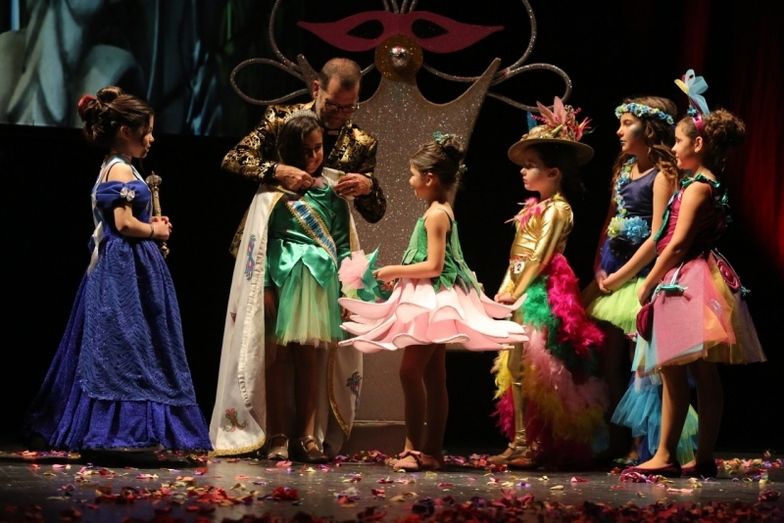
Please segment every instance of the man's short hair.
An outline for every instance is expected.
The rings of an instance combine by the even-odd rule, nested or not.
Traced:
[[[337,78],[341,90],[347,90],[352,89],[361,82],[362,75],[361,70],[358,64],[352,60],[345,58],[333,58],[326,62],[319,73],[319,83],[321,88],[326,89],[331,79]]]

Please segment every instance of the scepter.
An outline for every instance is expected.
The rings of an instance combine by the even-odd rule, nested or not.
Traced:
[[[162,178],[151,171],[151,174],[145,179],[150,189],[152,196],[152,216],[162,217],[159,194],[159,187],[162,182]],[[165,240],[162,240],[159,244],[160,251],[164,257],[167,257],[169,253],[169,249]]]

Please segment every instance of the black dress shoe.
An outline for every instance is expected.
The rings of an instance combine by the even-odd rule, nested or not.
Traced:
[[[676,461],[675,463],[664,465],[666,466],[655,468],[629,467],[623,470],[621,474],[628,473],[634,473],[646,475],[658,475],[670,478],[676,478],[681,476],[681,467]]]
[[[682,467],[681,472],[681,476],[686,477],[715,478],[718,474],[718,469],[715,460],[696,462],[694,466]]]

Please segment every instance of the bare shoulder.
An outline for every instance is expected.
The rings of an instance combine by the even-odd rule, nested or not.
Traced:
[[[434,228],[441,229],[448,229],[452,220],[454,219],[450,207],[443,205],[433,205],[424,214],[425,227],[428,229]]]
[[[689,185],[684,189],[683,198],[684,201],[688,199],[696,201],[709,199],[712,195],[712,188],[710,184],[696,182]]]
[[[106,181],[129,182],[136,179],[131,166],[123,162],[118,162],[111,166],[109,171],[106,177]]]

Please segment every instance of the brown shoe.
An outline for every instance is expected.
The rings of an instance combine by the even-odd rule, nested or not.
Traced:
[[[325,463],[329,461],[329,457],[324,453],[315,437],[311,435],[307,435],[297,439],[296,456],[296,460],[305,463]]]

